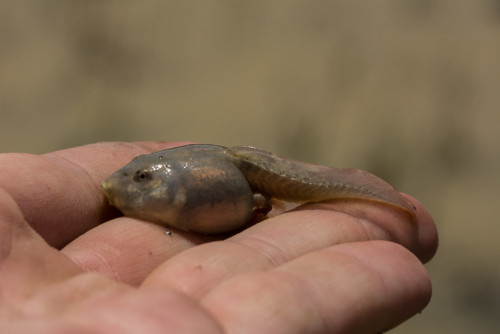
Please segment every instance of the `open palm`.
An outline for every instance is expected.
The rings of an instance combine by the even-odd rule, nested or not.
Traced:
[[[417,208],[417,221],[413,222],[399,212],[367,202],[344,201],[310,204],[266,220],[236,234],[215,239],[175,230],[169,235],[164,227],[119,215],[108,205],[100,188],[100,182],[135,156],[178,145],[173,143],[142,142],[138,143],[101,143],[64,150],[40,156],[27,154],[0,154],[0,329],[1,333],[322,333],[375,333],[390,329],[423,309],[431,297],[431,284],[423,264],[432,257],[437,248],[437,233],[431,217],[418,201],[408,197]]]

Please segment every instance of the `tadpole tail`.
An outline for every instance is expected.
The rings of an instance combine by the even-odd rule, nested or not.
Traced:
[[[396,207],[407,212],[415,219],[415,207],[387,182],[369,172],[357,169],[334,168],[297,161],[281,157],[266,151],[251,147],[239,146],[228,149],[228,155],[233,157],[233,162],[241,171],[247,179],[253,189],[267,194],[273,197],[287,201],[296,202],[317,202],[335,199],[357,199],[373,201]]]

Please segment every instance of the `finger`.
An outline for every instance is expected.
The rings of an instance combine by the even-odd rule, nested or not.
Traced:
[[[270,218],[241,232],[225,241],[208,243],[187,250],[173,257],[161,265],[142,284],[162,285],[176,288],[194,296],[201,296],[218,284],[233,276],[247,272],[267,270],[310,252],[333,245],[351,242],[374,240],[386,240],[399,243],[419,254],[434,254],[437,245],[426,240],[437,240],[436,235],[424,236],[426,234],[435,234],[435,229],[419,227],[433,225],[433,221],[425,209],[417,201],[413,202],[418,207],[416,221],[410,220],[399,212],[386,211],[366,203],[350,203],[344,201],[340,202],[310,204],[300,209]],[[368,205],[362,211],[359,205]],[[340,212],[349,210],[353,213]]]
[[[414,255],[402,247],[392,243],[381,241],[371,241],[345,244],[320,250],[306,255],[270,271],[238,275],[216,287],[203,298],[202,302],[223,325],[226,333],[376,333],[388,330],[420,311],[427,305],[431,295],[430,281],[424,267]]]
[[[431,260],[437,251],[439,242],[437,227],[432,217],[425,207],[415,198],[406,194],[401,194],[415,205],[420,220],[417,224],[416,231],[417,239],[416,246],[412,250],[423,263],[425,263]]]
[[[160,289],[137,289],[116,282],[94,273],[85,273],[60,252],[48,245],[29,225],[23,217],[20,209],[9,194],[0,187],[0,333],[100,333],[105,329],[111,333],[133,332],[164,333],[166,328],[176,333],[222,333],[221,328],[208,313],[190,298],[172,290]]]
[[[28,225],[19,208],[10,195],[0,187],[0,298],[4,301],[18,303],[33,295],[35,291],[41,289],[47,285],[72,276],[82,271],[70,261],[70,260],[51,247]]]
[[[313,209],[321,209],[332,210],[344,213],[355,218],[355,224],[364,231],[370,240],[387,240],[396,242],[404,246],[414,253],[420,258],[422,262],[426,262],[432,258],[437,250],[438,242],[438,236],[436,226],[431,216],[424,206],[416,199],[406,194],[402,194],[416,209],[416,213],[415,217],[411,217],[404,211],[381,204],[352,200],[337,200],[328,202],[311,204]],[[350,227],[345,234],[338,235],[340,241],[342,237],[350,238],[352,230]],[[307,204],[298,210],[306,210],[310,208]]]
[[[179,252],[205,242],[206,238],[200,235],[185,232],[166,228],[162,226],[127,217],[119,217],[96,227],[88,231],[71,242],[61,250],[65,254],[83,269],[87,271],[99,272],[118,281],[137,286],[141,283],[146,276],[161,263]]]
[[[17,153],[0,154],[0,160],[3,170],[0,174],[0,186],[7,190],[18,204],[28,222],[53,246],[60,247],[84,232],[109,218],[112,213],[100,187],[100,183],[104,178],[123,166],[135,156],[179,145],[174,143],[154,142],[120,143],[113,142],[88,145],[54,152],[42,155],[23,154]]]
[[[86,273],[45,287],[40,293],[33,296],[25,303],[15,308],[7,309],[5,304],[0,304],[0,333],[35,333],[39,334],[68,333],[166,333],[197,333],[218,334],[223,333],[220,326],[207,311],[190,298],[175,291],[166,289],[138,289],[107,279],[103,276],[93,273]],[[9,314],[9,319],[4,315]]]

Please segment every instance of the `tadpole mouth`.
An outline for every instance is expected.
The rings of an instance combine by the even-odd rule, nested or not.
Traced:
[[[104,193],[108,200],[109,205],[113,205],[113,200],[112,202],[113,195],[112,197],[113,183],[112,178],[108,177],[101,182],[101,186],[104,192]]]
[[[108,178],[106,179],[105,179],[101,182],[101,186],[105,193],[107,194],[110,189],[111,185],[111,183]]]

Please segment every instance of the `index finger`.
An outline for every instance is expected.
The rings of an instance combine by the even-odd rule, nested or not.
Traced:
[[[0,175],[0,187],[4,188],[14,199],[20,207],[25,218],[36,231],[51,245],[60,248],[84,232],[92,228],[116,214],[116,211],[109,207],[100,186],[102,180],[138,155],[145,154],[181,145],[184,143],[156,142],[136,142],[132,143],[116,142],[107,142],[87,145],[53,152],[41,155],[21,153],[8,153],[0,154],[0,161],[3,171]]]
[[[224,241],[204,244],[187,250],[171,258],[156,269],[145,281],[144,285],[161,285],[176,288],[194,296],[202,296],[215,287],[231,277],[250,272],[265,271],[282,265],[297,258],[330,246],[363,241],[384,240],[398,243],[410,250],[423,262],[430,260],[436,251],[438,239],[434,222],[428,211],[415,199],[410,199],[417,208],[416,219],[411,220],[400,212],[371,203],[356,201],[334,201],[327,203],[310,203],[298,209],[270,218],[243,231]]]

